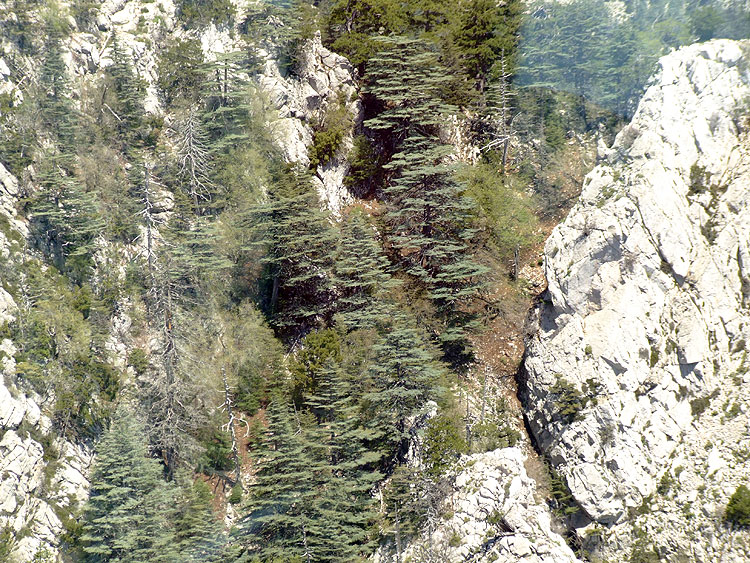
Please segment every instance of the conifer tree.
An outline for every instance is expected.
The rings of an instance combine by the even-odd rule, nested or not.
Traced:
[[[376,519],[371,490],[382,477],[378,469],[379,453],[368,450],[367,443],[376,436],[376,432],[364,424],[356,398],[358,394],[347,379],[340,366],[333,362],[328,362],[323,371],[317,393],[307,398],[306,407],[315,414],[317,425],[310,427],[310,439],[323,446],[323,477],[322,486],[316,505],[316,514],[327,524],[325,533],[319,537],[312,533],[311,543],[316,546],[319,560],[342,562],[351,561],[367,555],[372,547],[372,527]]]
[[[216,517],[211,505],[213,498],[209,486],[199,478],[194,481],[190,475],[181,475],[179,479],[180,483],[180,489],[177,495],[174,520],[175,534],[175,546],[184,561],[210,561],[220,552],[224,541],[221,526]]]
[[[310,528],[315,526],[313,512],[319,490],[318,486],[319,456],[311,457],[297,414],[293,413],[281,392],[277,388],[266,413],[268,426],[261,443],[258,460],[259,468],[250,493],[251,497],[247,515],[239,522],[236,533],[245,547],[245,554],[239,561],[253,561],[256,556],[262,561],[317,561],[310,542]]]
[[[380,434],[377,443],[386,467],[403,462],[407,453],[412,435],[414,417],[419,414],[427,401],[438,397],[444,373],[443,369],[431,351],[425,346],[424,341],[418,330],[411,325],[403,313],[394,312],[392,324],[383,330],[374,346],[374,356],[367,374],[367,391],[363,397],[364,406]]]
[[[116,129],[122,142],[124,153],[131,154],[141,146],[145,134],[142,127],[145,114],[143,104],[145,92],[143,81],[136,76],[131,57],[124,49],[115,33],[112,37],[111,54],[112,63],[106,70],[109,86],[113,92],[112,105],[105,104],[105,109],[110,112],[116,120]]]
[[[265,252],[261,262],[266,266],[270,285],[270,294],[267,299],[267,308],[273,326],[285,336],[304,334],[314,327],[327,324],[332,310],[332,290],[330,276],[333,256],[331,250],[336,245],[336,232],[321,209],[317,196],[307,176],[298,171],[281,170],[276,174],[276,184],[269,189],[268,201],[251,209],[247,219],[250,228],[256,233],[255,248],[261,247]]]
[[[62,57],[61,34],[53,25],[48,23],[45,27],[46,38],[39,78],[39,85],[40,92],[38,98],[44,128],[51,134],[61,153],[69,155],[75,152],[75,110],[70,98],[70,86],[67,76],[66,67]]]
[[[519,0],[511,0],[501,3],[491,0],[471,0],[461,4],[458,20],[452,32],[452,39],[457,49],[464,70],[470,79],[474,80],[480,93],[484,93],[490,70],[503,53],[508,69],[512,69],[523,5]]]
[[[473,297],[483,285],[477,279],[486,270],[473,262],[469,244],[473,233],[469,225],[474,203],[464,195],[465,187],[459,184],[446,160],[452,149],[441,141],[439,128],[447,112],[456,109],[441,102],[440,85],[445,75],[435,54],[423,42],[405,38],[387,38],[388,48],[370,61],[369,92],[383,104],[384,110],[377,116],[365,122],[366,126],[385,135],[392,147],[393,157],[385,168],[391,171],[391,179],[385,191],[387,209],[386,218],[394,247],[398,252],[396,259],[404,265],[406,271],[424,284],[443,318],[445,325],[441,337],[448,348],[462,348],[465,329],[470,322],[470,316],[460,312],[460,305]]]
[[[336,301],[337,319],[349,330],[375,327],[379,319],[383,317],[387,292],[397,286],[398,282],[390,275],[390,265],[380,246],[373,236],[374,228],[367,221],[362,213],[354,212],[342,221],[340,239],[334,262],[333,281],[338,295]]]
[[[177,560],[177,555],[172,548],[173,533],[170,521],[172,511],[173,493],[162,480],[159,462],[148,457],[143,426],[125,405],[121,405],[117,410],[109,430],[103,436],[96,449],[96,459],[91,478],[91,495],[84,509],[85,520],[82,538],[84,559],[87,563],[112,562],[116,561],[133,563],[145,561],[170,562]]]

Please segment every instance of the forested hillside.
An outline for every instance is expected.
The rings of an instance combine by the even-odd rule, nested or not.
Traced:
[[[573,205],[598,144],[609,143],[625,118],[630,118],[658,57],[681,45],[717,36],[737,38],[750,33],[750,10],[732,3],[574,0],[568,3],[479,0],[374,0],[268,1],[192,0],[5,0],[0,3],[0,358],[9,413],[0,417],[0,455],[11,461],[21,449],[38,459],[26,469],[3,465],[0,512],[0,561],[141,561],[353,562],[378,557],[401,562],[410,541],[449,516],[442,504],[467,456],[519,445],[532,452],[515,392],[524,318],[530,302],[543,288],[539,256],[542,240]],[[536,459],[542,493],[557,512],[565,512],[565,482]],[[486,553],[504,533],[499,515],[494,536],[481,539]],[[413,560],[442,561],[437,551],[425,548]],[[67,487],[72,466],[83,476]],[[39,484],[23,488],[26,473]]]

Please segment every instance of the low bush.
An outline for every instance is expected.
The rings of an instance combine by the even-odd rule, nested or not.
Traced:
[[[750,490],[744,485],[740,485],[730,499],[727,505],[725,515],[725,520],[729,523],[741,527],[750,527]]]

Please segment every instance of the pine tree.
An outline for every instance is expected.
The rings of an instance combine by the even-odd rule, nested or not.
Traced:
[[[106,70],[108,81],[108,85],[113,91],[112,105],[104,104],[105,108],[116,120],[116,128],[122,143],[122,149],[125,154],[131,154],[143,145],[145,134],[143,127],[143,122],[145,115],[143,104],[145,93],[144,82],[136,76],[131,57],[125,50],[118,39],[117,34],[113,34],[110,55],[112,63]]]
[[[204,481],[199,478],[194,481],[190,475],[183,475],[177,480],[181,481],[176,504],[176,513],[174,517],[175,537],[175,547],[181,555],[183,561],[209,561],[220,552],[224,541],[224,536],[211,504],[213,496],[209,487]]]
[[[276,390],[266,412],[268,426],[260,447],[258,459],[259,468],[252,488],[247,514],[238,524],[236,533],[244,546],[245,554],[239,561],[251,561],[257,556],[263,561],[316,561],[309,542],[309,530],[314,524],[313,509],[318,493],[319,454],[311,457],[297,414],[292,412],[280,390]]]
[[[441,336],[447,347],[461,349],[466,327],[470,325],[471,317],[461,312],[460,305],[470,300],[482,286],[477,278],[487,270],[473,261],[469,245],[473,232],[469,225],[474,203],[464,195],[465,187],[459,184],[452,169],[445,162],[453,148],[441,142],[439,129],[448,111],[455,110],[441,101],[440,85],[445,75],[435,54],[423,42],[404,38],[387,38],[388,48],[370,61],[370,91],[385,108],[378,116],[365,122],[366,126],[385,135],[393,151],[393,157],[385,167],[391,172],[390,184],[384,189],[387,208],[386,217],[397,259],[409,273],[425,285],[445,324]]]
[[[357,393],[339,365],[329,361],[323,370],[317,392],[306,399],[306,407],[314,413],[317,423],[309,432],[309,439],[323,447],[323,474],[322,486],[315,507],[319,519],[327,524],[322,535],[311,534],[310,544],[314,546],[318,560],[344,563],[366,557],[372,549],[372,527],[376,519],[371,490],[382,477],[378,469],[379,453],[367,450],[367,443],[377,435],[362,422]]]
[[[81,539],[86,562],[171,562],[179,559],[172,546],[173,533],[170,521],[172,512],[173,492],[162,480],[160,465],[156,460],[148,458],[143,426],[125,406],[121,405],[118,409],[109,429],[96,447],[96,459],[91,478],[91,495],[84,509],[85,522]]]
[[[283,336],[293,336],[303,334],[318,326],[328,324],[332,308],[332,290],[330,278],[332,263],[332,250],[336,244],[336,232],[321,209],[317,196],[307,176],[300,172],[283,170],[276,174],[276,184],[269,189],[267,202],[252,208],[246,218],[248,227],[257,235],[252,247],[264,249],[265,253],[261,261],[267,269],[268,280],[271,285],[266,307],[272,324]]]
[[[403,462],[408,451],[416,416],[420,413],[427,401],[439,397],[444,370],[424,341],[418,330],[411,325],[403,313],[393,311],[392,324],[383,330],[374,346],[374,356],[367,373],[367,391],[362,398],[366,411],[380,433],[377,444],[386,467]]]
[[[75,142],[76,128],[74,120],[76,113],[70,97],[70,88],[65,65],[62,56],[61,34],[49,22],[45,28],[46,36],[38,86],[40,90],[38,98],[43,124],[46,130],[51,133],[62,154],[72,154],[75,150]]]
[[[334,261],[333,282],[338,295],[336,301],[337,319],[349,330],[375,327],[379,319],[383,317],[386,296],[389,291],[399,284],[390,274],[390,265],[380,246],[373,236],[374,228],[360,212],[354,212],[342,221],[340,239]]]
[[[457,24],[452,31],[452,40],[456,47],[464,70],[470,79],[475,81],[480,94],[484,92],[490,71],[503,52],[508,69],[512,71],[515,48],[517,43],[523,5],[519,0],[511,0],[507,2],[499,3],[493,0],[471,0],[461,5]]]

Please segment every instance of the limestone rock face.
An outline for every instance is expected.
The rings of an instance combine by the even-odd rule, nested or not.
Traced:
[[[575,563],[579,561],[560,535],[553,530],[553,518],[548,507],[537,494],[536,483],[527,473],[524,466],[526,457],[520,448],[513,447],[477,454],[462,459],[454,485],[454,492],[445,499],[442,512],[437,518],[438,523],[410,545],[403,555],[404,560],[431,562],[461,562],[465,561],[507,563],[522,561],[533,563]],[[391,561],[387,554],[381,552],[379,561]]]
[[[10,528],[16,536],[11,561],[27,562],[46,550],[52,557],[57,557],[63,525],[56,511],[76,503],[80,505],[87,499],[89,485],[87,477],[92,458],[92,450],[85,445],[73,443],[54,434],[51,420],[42,413],[43,399],[34,393],[24,390],[16,378],[15,361],[16,347],[10,339],[4,337],[0,342],[0,529]],[[0,259],[12,262],[17,260],[22,250],[20,243],[28,233],[27,223],[15,213],[16,200],[19,194],[17,179],[0,164]],[[18,308],[11,294],[0,287],[0,324],[13,320]]]
[[[750,43],[716,40],[686,47],[664,57],[631,123],[619,133],[611,149],[602,150],[603,161],[585,179],[580,200],[547,241],[545,250],[548,290],[531,316],[535,330],[527,343],[523,397],[529,425],[538,444],[566,479],[586,521],[610,529],[599,548],[611,562],[626,559],[634,539],[633,526],[655,531],[649,541],[666,558],[690,544],[690,560],[716,561],[716,537],[725,532],[720,521],[728,497],[750,472],[740,453],[750,446],[747,430],[750,398],[746,342],[750,341],[750,141],[749,137]],[[746,560],[743,548],[720,541],[728,561]]]
[[[260,86],[268,95],[278,114],[278,119],[271,123],[277,143],[287,162],[295,162],[306,167],[310,164],[309,148],[313,142],[313,128],[318,127],[325,121],[326,113],[342,106],[348,115],[351,124],[336,154],[330,161],[318,167],[314,180],[322,201],[337,216],[343,207],[352,202],[353,198],[343,183],[349,169],[347,154],[352,147],[354,129],[363,119],[363,110],[358,95],[356,80],[356,71],[345,57],[331,52],[322,45],[319,31],[314,36],[303,49],[294,75],[283,76],[276,61],[269,58],[259,79]]]

